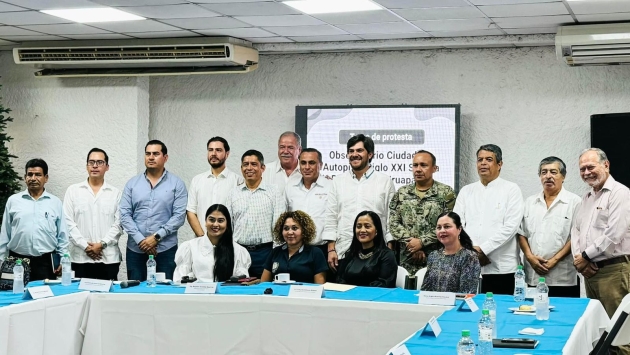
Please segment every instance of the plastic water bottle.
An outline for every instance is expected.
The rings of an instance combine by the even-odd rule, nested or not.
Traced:
[[[71,285],[72,281],[72,274],[71,263],[70,259],[69,254],[66,253],[61,259],[62,273],[62,286],[67,286]]]
[[[549,296],[548,298],[549,289],[545,282],[545,278],[540,276],[539,282],[536,288],[536,297],[535,301],[536,315],[537,320],[548,320],[550,312],[549,309]]]
[[[147,286],[150,287],[156,287],[156,268],[157,264],[155,260],[154,259],[154,255],[149,255],[149,259],[147,262]]]
[[[475,344],[470,337],[470,330],[462,330],[462,336],[458,343],[457,348],[457,355],[475,355]]]
[[[493,293],[491,292],[487,292],[486,294],[486,298],[483,304],[482,309],[486,309],[489,311],[489,315],[492,322],[493,328],[493,332],[492,336],[493,338],[497,338],[496,316],[496,304],[493,298]]]
[[[517,270],[514,276],[515,278],[514,301],[519,303],[524,301],[525,297],[526,290],[525,275],[522,265],[518,265]]]
[[[13,268],[13,274],[14,278],[13,283],[13,293],[16,294],[22,294],[24,291],[24,268],[22,265],[22,260],[17,260],[15,265]]]
[[[479,349],[479,355],[492,355],[493,346],[492,342],[493,338],[493,331],[494,327],[493,323],[491,319],[489,310],[483,309],[481,318],[478,325],[479,337],[478,336],[479,342],[478,341]]]

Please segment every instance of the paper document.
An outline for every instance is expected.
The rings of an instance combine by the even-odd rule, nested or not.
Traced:
[[[326,282],[323,286],[325,291],[332,291],[345,292],[354,288],[357,286],[351,285],[342,284]]]

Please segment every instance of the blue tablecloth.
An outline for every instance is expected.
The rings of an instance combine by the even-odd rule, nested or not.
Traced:
[[[324,297],[328,299],[362,301],[417,304],[418,300],[418,291],[410,290],[377,288],[369,287],[357,287],[346,292],[326,291]],[[271,288],[273,291],[272,296],[287,296],[289,291],[290,285],[279,285],[271,283],[262,283],[257,285],[247,286],[218,286],[217,293],[229,295],[263,295],[266,288]],[[168,285],[158,285],[153,288],[146,287],[146,283],[142,282],[140,286],[125,288],[121,288],[120,285],[114,285],[114,293],[151,294],[184,294],[185,287]],[[15,295],[8,291],[4,291],[0,293],[0,307],[27,302],[21,299],[21,295]],[[58,284],[50,285],[51,289],[55,296],[79,292],[78,287],[79,283],[75,282],[69,286],[62,286]],[[40,286],[44,285],[42,281],[29,282],[29,286]]]
[[[492,351],[494,355],[522,353],[533,354],[562,354],[562,350],[570,336],[575,325],[586,309],[590,299],[550,298],[550,305],[556,306],[550,313],[550,318],[546,321],[538,321],[535,316],[527,315],[514,315],[508,308],[519,306],[511,296],[496,295],[495,298],[497,306],[497,338],[518,338],[525,337],[539,340],[539,346],[534,350],[510,349],[502,349],[496,348]],[[462,312],[455,308],[444,313],[437,319],[442,330],[438,338],[425,335],[421,336],[421,330],[412,336],[405,344],[411,354],[427,354],[429,349],[431,354],[455,354],[457,344],[461,336],[461,331],[466,329],[470,330],[472,339],[477,343],[478,339],[478,322],[481,316],[481,312]],[[519,335],[517,331],[528,327],[545,329],[545,333],[541,336]],[[485,299],[485,295],[478,295],[474,299],[480,309]]]

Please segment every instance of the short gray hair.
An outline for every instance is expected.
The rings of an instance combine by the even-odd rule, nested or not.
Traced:
[[[496,159],[496,163],[501,163],[502,161],[502,151],[500,147],[496,145],[492,144],[487,144],[483,145],[477,150],[476,155],[477,157],[480,151],[488,151],[495,154]]]
[[[283,138],[281,137],[289,136],[293,136],[296,140],[299,149],[300,147],[301,149],[301,137],[296,133],[292,131],[286,131],[280,135],[278,142]]]
[[[558,163],[558,164],[560,168],[560,174],[564,177],[566,177],[566,164],[559,158],[554,156],[550,156],[545,158],[540,162],[538,171],[538,175],[540,175],[542,170],[542,166],[545,165],[549,164]]]
[[[580,158],[586,153],[590,151],[596,152],[598,156],[599,160],[599,163],[604,163],[609,160],[608,159],[606,153],[602,150],[601,149],[592,147],[593,148],[588,148],[583,150],[580,155]]]

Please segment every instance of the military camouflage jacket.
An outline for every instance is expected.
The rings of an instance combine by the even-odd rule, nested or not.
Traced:
[[[406,185],[400,188],[393,197],[390,203],[389,229],[392,236],[399,241],[401,254],[400,259],[401,266],[405,267],[410,273],[415,273],[422,265],[416,261],[411,259],[405,244],[411,238],[419,238],[428,257],[428,252],[439,247],[435,231],[438,216],[444,212],[452,211],[455,204],[456,194],[450,186],[435,181],[432,187],[427,191],[422,199],[415,193],[415,184]]]

